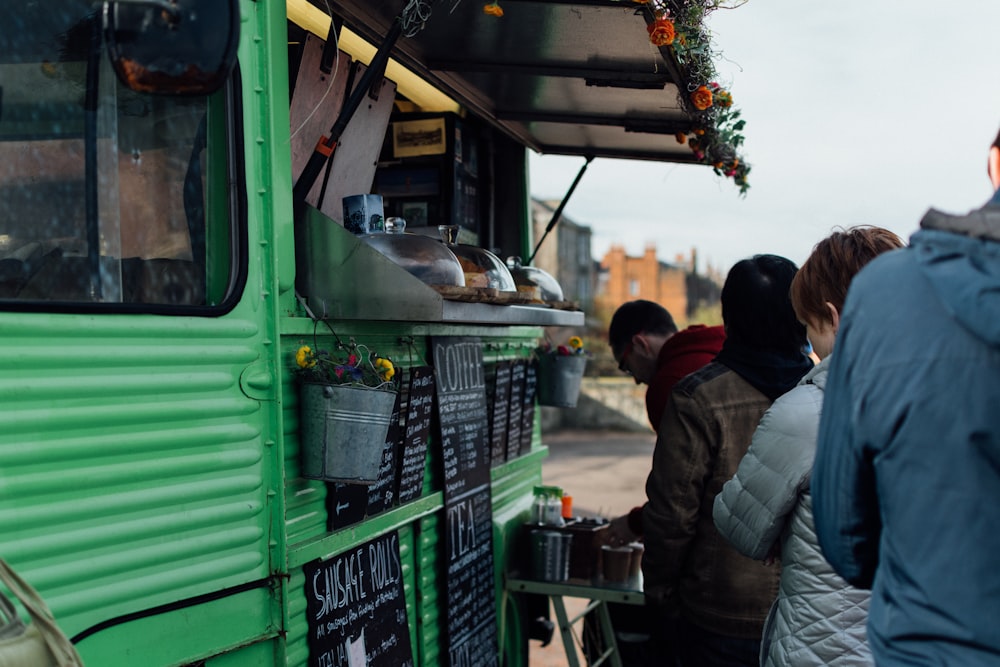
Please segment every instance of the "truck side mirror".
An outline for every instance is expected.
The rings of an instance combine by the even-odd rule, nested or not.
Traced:
[[[138,92],[173,95],[208,95],[219,89],[229,76],[235,64],[239,33],[239,15],[238,0],[105,0],[103,7],[103,27],[111,61],[116,74],[125,86]]]

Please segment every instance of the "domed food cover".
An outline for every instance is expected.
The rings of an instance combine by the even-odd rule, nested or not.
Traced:
[[[430,285],[463,287],[466,285],[462,266],[454,253],[441,241],[422,235],[405,233],[405,219],[397,217],[390,217],[385,219],[385,233],[360,234],[358,237],[424,283]]]
[[[456,255],[464,273],[465,287],[490,288],[505,292],[517,292],[517,288],[511,273],[501,260],[494,254],[484,249],[474,246],[455,242],[458,231],[458,225],[439,225],[438,230],[450,250]]]
[[[522,265],[520,256],[512,256],[507,258],[507,264],[519,291],[530,292],[537,290],[537,297],[541,302],[563,301],[564,295],[561,286],[553,276],[540,268]]]

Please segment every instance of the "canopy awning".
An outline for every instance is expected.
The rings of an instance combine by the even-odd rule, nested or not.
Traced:
[[[398,40],[392,53],[394,58],[477,115],[540,153],[682,162],[696,162],[689,147],[678,142],[674,134],[695,129],[694,110],[687,107],[686,85],[669,48],[652,45],[645,26],[654,19],[651,10],[643,4],[604,0],[500,0],[504,15],[500,18],[483,13],[484,0],[447,0],[423,5],[432,10],[422,29]],[[330,0],[329,7],[349,28],[377,46],[405,6],[403,0]],[[324,0],[311,0],[312,4],[327,11]],[[686,90],[679,96],[678,85]]]

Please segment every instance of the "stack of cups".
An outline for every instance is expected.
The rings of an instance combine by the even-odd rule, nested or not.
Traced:
[[[558,531],[546,530],[533,530],[531,534],[532,566],[534,579],[554,582],[565,581],[569,575],[570,550],[572,535]]]

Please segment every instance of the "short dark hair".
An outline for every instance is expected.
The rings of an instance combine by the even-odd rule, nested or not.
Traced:
[[[896,234],[884,228],[873,226],[859,226],[843,231],[836,231],[815,246],[812,253],[799,270],[792,282],[790,292],[793,307],[800,320],[809,320],[812,325],[831,320],[825,303],[830,303],[842,314],[849,285],[856,274],[869,262],[881,253],[903,247],[903,242]]]
[[[669,335],[677,332],[677,327],[670,313],[657,303],[646,300],[636,300],[626,303],[619,307],[614,314],[610,323],[608,336],[610,345],[615,353],[620,352],[635,334],[642,333]]]
[[[998,131],[998,133],[991,147],[1000,148],[1000,131]]]
[[[722,316],[726,329],[727,341],[758,349],[790,353],[801,351],[806,344],[805,327],[799,323],[792,307],[789,292],[791,283],[797,271],[796,265],[786,258],[768,254],[761,254],[738,262],[729,272],[721,293]]]

